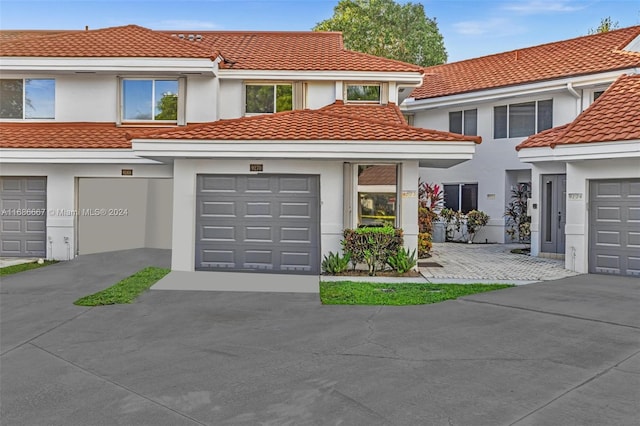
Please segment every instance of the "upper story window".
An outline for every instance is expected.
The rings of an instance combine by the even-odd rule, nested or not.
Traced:
[[[122,98],[121,121],[169,121],[174,122],[178,121],[179,111],[179,83],[178,79],[122,79]]]
[[[494,139],[505,138],[524,137],[532,135],[552,127],[553,117],[553,99],[537,101],[499,106],[494,107]]]
[[[605,91],[606,90],[601,90],[599,91],[594,91],[593,94],[593,101],[597,100]]]
[[[346,84],[346,101],[349,102],[376,103],[381,103],[381,84]]]
[[[280,112],[285,111],[289,111],[293,109],[293,85],[289,83],[266,84],[260,83],[247,83],[245,86],[245,114],[259,114]]]
[[[477,109],[471,109],[462,111],[449,112],[449,131],[455,133],[466,135],[477,136]]]
[[[0,118],[7,119],[51,119],[55,118],[55,79],[0,79]]]

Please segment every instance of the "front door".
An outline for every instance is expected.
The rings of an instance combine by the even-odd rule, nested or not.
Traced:
[[[542,215],[541,219],[542,225],[542,235],[541,252],[552,253],[565,253],[565,247],[566,202],[566,175],[561,174],[555,175],[543,175],[541,188],[542,198]]]

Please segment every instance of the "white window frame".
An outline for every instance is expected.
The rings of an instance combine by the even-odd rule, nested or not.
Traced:
[[[2,77],[1,80],[22,80],[22,118],[0,118],[0,121],[5,122],[5,121],[22,120],[34,121],[39,120],[55,120],[56,114],[56,89],[57,83],[55,78],[49,77],[19,77],[15,78],[9,77]],[[26,80],[50,80],[54,82],[54,99],[53,97],[54,106],[53,117],[26,117]]]
[[[400,179],[402,171],[402,163],[396,163],[362,162],[358,163],[352,163],[352,179],[353,185],[352,204],[355,208],[352,209],[352,219],[353,227],[358,227],[362,224],[359,223],[360,215],[360,193],[377,194],[391,194],[394,192],[385,191],[383,187],[378,191],[360,191],[358,183],[358,171],[360,166],[396,166],[395,201],[395,214],[394,227],[401,228],[401,190],[400,192],[401,183]]]
[[[273,114],[277,112],[277,86],[289,85],[292,89],[292,110],[300,109],[297,104],[301,102],[301,100],[298,94],[300,90],[299,85],[292,81],[245,81],[243,84],[242,96],[243,114],[245,116],[255,116],[267,114]],[[246,111],[247,103],[246,95],[247,93],[247,86],[272,86],[274,90],[274,103],[272,112],[258,113],[251,113]]]
[[[547,98],[545,99],[531,100],[527,101],[510,103],[508,104],[494,105],[492,113],[493,115],[493,139],[525,138],[528,136],[511,136],[510,131],[510,107],[513,105],[525,104],[534,102],[534,135],[540,132],[547,129],[540,130],[538,127],[538,114],[539,108],[538,106],[540,102],[551,101],[552,103],[552,117],[551,128],[553,128],[553,98]],[[506,137],[496,137],[495,118],[495,109],[498,107],[504,107],[507,106],[506,123]]]
[[[343,83],[343,99],[344,103],[357,104],[363,104],[378,105],[387,103],[388,95],[386,92],[388,91],[388,84],[383,83],[379,82],[360,82],[348,81]],[[378,86],[380,94],[378,101],[368,100],[348,100],[348,90],[349,86]]]
[[[164,125],[169,124],[186,125],[186,114],[185,110],[186,104],[186,77],[165,76],[143,77],[137,76],[133,77],[125,76],[118,77],[118,100],[117,125],[138,124],[160,124]],[[155,81],[175,81],[178,83],[177,120],[168,120],[146,119],[141,120],[133,119],[126,119],[123,117],[124,111],[124,81],[133,81],[131,80],[144,81],[153,81],[152,100],[152,111],[155,111]]]

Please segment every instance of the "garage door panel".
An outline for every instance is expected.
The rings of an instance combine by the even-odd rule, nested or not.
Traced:
[[[0,182],[0,204],[3,211],[0,220],[0,256],[19,257],[44,257],[46,253],[46,213],[46,177],[1,177]]]
[[[197,203],[199,207],[197,214],[196,269],[229,269],[243,271],[279,272],[292,271],[307,273],[319,273],[319,212],[318,205],[319,188],[317,176],[292,176],[275,175],[253,176],[222,176],[212,179],[207,175],[198,175]],[[221,240],[222,230],[217,234],[212,231],[207,234],[200,231],[203,227],[220,228],[235,227],[235,241]],[[204,213],[229,213],[231,204],[235,206],[236,216]],[[234,193],[230,193],[229,185],[232,181],[236,186]],[[212,187],[225,190],[211,192]],[[203,190],[207,182],[209,190]],[[206,205],[212,206],[207,210]]]
[[[201,207],[201,215],[211,217],[229,217],[233,218],[237,217],[236,208],[236,204],[231,201],[203,201]]]
[[[201,238],[203,241],[218,242],[232,242],[236,241],[236,228],[233,226],[203,226],[202,229]]]
[[[589,272],[622,275],[637,275],[640,268],[640,262],[637,254],[640,247],[640,233],[637,228],[640,223],[640,197],[634,194],[640,195],[640,179],[631,179],[627,180],[593,181],[590,185],[590,198],[591,202],[590,223]]]
[[[214,192],[233,193],[237,192],[236,183],[236,177],[220,176],[204,176],[201,182],[201,192]]]

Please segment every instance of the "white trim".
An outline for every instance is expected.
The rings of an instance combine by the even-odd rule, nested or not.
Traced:
[[[160,162],[137,156],[129,149],[24,149],[0,148],[0,152],[1,164],[16,163],[75,163],[88,164],[86,163],[109,164],[115,163],[124,164],[161,164]]]
[[[315,80],[334,81],[338,80],[347,81],[381,81],[388,82],[393,81],[403,85],[412,84],[419,86],[422,82],[422,75],[418,72],[386,72],[364,71],[301,71],[279,70],[244,70],[222,69],[218,71],[219,78],[229,79],[256,80]]]
[[[181,73],[189,73],[216,74],[217,62],[207,58],[75,58],[52,58],[30,57],[2,57],[0,61],[0,71],[5,72],[36,72],[40,71],[52,74],[59,72],[75,73],[80,72],[138,72],[156,74],[164,72]]]
[[[559,161],[573,161],[599,159],[626,158],[640,157],[640,140],[634,140],[630,141],[616,141],[600,143],[589,143],[558,145],[553,149],[549,147],[523,148],[518,152],[518,157],[520,161],[529,163]]]
[[[522,96],[540,96],[547,93],[567,91],[569,82],[574,90],[597,85],[607,84],[613,82],[622,74],[635,74],[640,72],[639,68],[628,68],[609,72],[569,77],[548,81],[533,83],[527,83],[492,89],[485,89],[475,90],[471,92],[418,100],[414,98],[407,98],[403,103],[403,109],[409,111],[437,108],[451,108],[468,104],[507,99]]]

